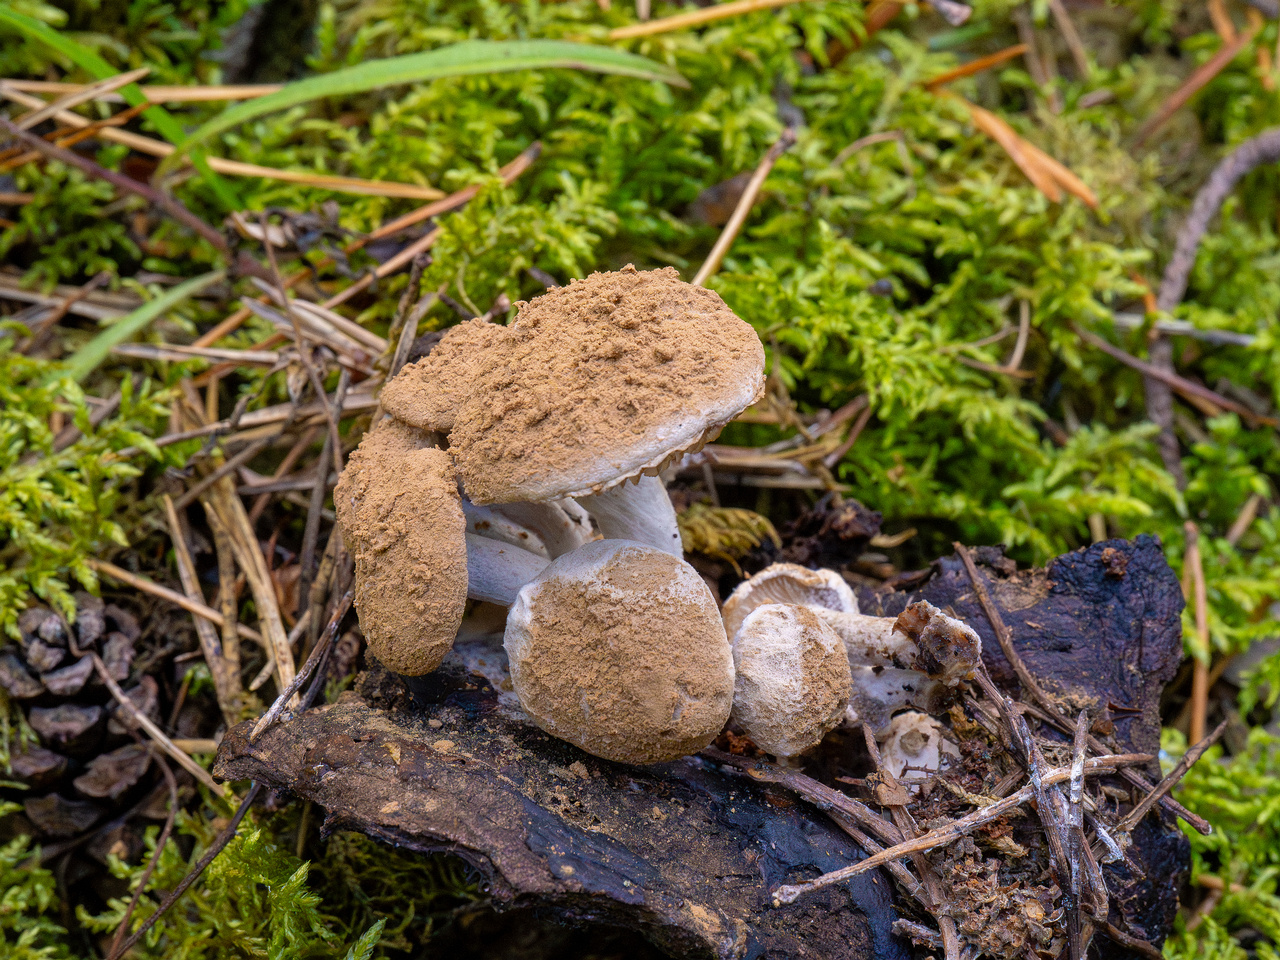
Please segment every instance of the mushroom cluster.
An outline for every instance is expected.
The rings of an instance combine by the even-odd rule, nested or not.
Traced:
[[[862,616],[851,588],[836,572],[778,563],[741,584],[720,610],[700,575],[685,561],[675,514],[659,474],[665,465],[704,445],[764,391],[764,356],[758,337],[714,292],[681,282],[672,268],[647,272],[628,269],[589,276],[522,304],[509,327],[474,319],[447,330],[431,353],[386,383],[380,399],[388,417],[370,427],[335,490],[336,514],[355,561],[357,608],[370,649],[388,668],[407,675],[423,675],[439,666],[458,634],[468,598],[508,607],[504,640],[513,688],[527,716],[546,731],[600,757],[638,764],[674,759],[710,744],[731,718],[762,748],[789,765],[844,721],[868,724],[877,734],[886,762],[899,778],[928,777],[953,751],[933,715],[978,662],[977,634],[922,602],[896,619]]]
[[[721,732],[734,700],[734,657],[717,604],[702,578],[684,560],[676,517],[659,473],[668,463],[700,448],[764,392],[764,354],[756,334],[711,291],[683,283],[672,268],[646,272],[631,268],[596,274],[522,304],[509,327],[474,319],[449,329],[430,354],[387,382],[380,399],[389,418],[371,426],[334,491],[338,520],[357,567],[355,602],[370,650],[392,670],[417,676],[437,668],[456,637],[468,598],[509,606],[505,639],[514,691],[531,719],[549,732],[603,758],[634,763],[657,763],[703,748]]]

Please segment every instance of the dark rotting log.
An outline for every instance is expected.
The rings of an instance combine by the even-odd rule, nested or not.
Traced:
[[[425,852],[449,851],[463,858],[485,876],[488,893],[500,907],[536,910],[570,924],[622,927],[637,931],[673,957],[907,957],[906,948],[892,936],[892,888],[883,875],[872,875],[782,911],[769,908],[770,889],[796,876],[815,876],[865,856],[832,822],[793,798],[720,771],[697,756],[651,767],[631,767],[594,758],[526,723],[493,687],[452,659],[409,694],[398,677],[377,670],[357,693],[265,731],[251,746],[245,740],[250,724],[237,726],[222,742],[215,773],[230,779],[256,779],[316,802],[327,810],[326,829],[352,828],[400,847]]]
[[[1158,754],[1160,741],[1159,697],[1183,658],[1181,615],[1184,604],[1180,584],[1165,559],[1159,539],[1141,535],[1132,541],[1110,540],[1056,558],[1043,569],[1021,571],[996,547],[977,548],[971,552],[998,610],[1012,634],[1015,650],[1042,686],[1072,708],[1107,708],[1118,751]],[[1144,868],[1139,875],[1121,863],[1103,867],[1112,898],[1112,923],[1158,946],[1172,930],[1178,904],[1178,890],[1189,870],[1189,843],[1168,814],[1149,815],[1134,835],[1133,858]],[[934,561],[930,579],[913,591],[882,594],[859,593],[864,613],[895,615],[918,598],[927,600],[969,624],[983,639],[983,658],[996,683],[1017,696],[1018,682],[984,614],[961,559],[953,556]],[[1096,939],[1105,956],[1129,956],[1101,937]],[[1144,772],[1154,782],[1161,778],[1157,763]]]
[[[822,813],[787,792],[728,773],[699,756],[652,767],[632,767],[601,761],[543,733],[525,720],[510,690],[501,649],[494,641],[459,643],[439,672],[411,682],[375,667],[335,703],[271,727],[250,745],[247,724],[236,726],[221,743],[215,774],[226,779],[253,779],[313,801],[326,810],[326,830],[354,829],[406,849],[457,854],[483,875],[493,907],[577,926],[632,930],[675,957],[907,957],[909,946],[889,932],[896,915],[892,881],[880,870],[814,893],[780,910],[770,906],[771,890],[859,861],[865,854]],[[1181,658],[1181,593],[1155,539],[1103,543],[1056,559],[1046,569],[1020,572],[995,548],[973,551],[1020,655],[1048,692],[1073,706],[1107,707],[1120,749],[1154,753],[1158,747],[1160,691]],[[1152,814],[1137,829],[1132,855],[1145,869],[1138,875],[1108,866],[1113,924],[1158,945],[1170,929],[1188,859],[1187,843],[1176,827]],[[1017,687],[958,557],[937,561],[927,582],[912,592],[863,595],[864,612],[893,615],[922,597],[967,621],[984,639],[984,657],[997,681],[1015,694]],[[1100,937],[1095,942],[1110,957],[1112,945]]]

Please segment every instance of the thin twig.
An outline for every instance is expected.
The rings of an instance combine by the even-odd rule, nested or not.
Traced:
[[[154,852],[138,881],[132,897],[118,925],[110,946],[107,952],[108,960],[116,960],[121,954],[120,945],[142,895],[156,868],[173,829],[179,804],[178,789],[176,779],[169,767],[162,758],[157,757],[156,761],[163,773],[170,792],[170,802],[164,825],[157,839]]]
[[[124,941],[115,957],[124,956],[160,919],[200,876],[207,867],[227,845],[234,836],[240,823],[261,790],[261,784],[254,782],[249,791],[241,802],[231,820],[194,867],[164,899],[157,908],[128,939]]]
[[[1209,687],[1207,659],[1210,655],[1210,637],[1208,621],[1207,587],[1203,567],[1198,526],[1192,521],[1185,521],[1186,550],[1184,564],[1191,570],[1196,633],[1200,647],[1193,659],[1193,670],[1188,733],[1188,742],[1197,743],[1204,737],[1207,712]]]
[[[335,450],[333,446],[335,439],[332,434],[326,437],[320,456],[306,520],[300,558],[301,573],[298,610],[299,616],[307,600],[314,575],[313,567],[318,540],[323,506],[327,496],[329,474],[328,457],[332,452],[335,463],[334,484],[342,472],[342,456],[340,446]],[[341,409],[349,382],[344,370],[335,395],[335,417],[341,417]]]
[[[964,565],[984,613],[991,625],[1003,653],[1025,690],[1049,712],[1056,713],[1058,708],[1032,675],[1015,649],[1011,634],[994,603],[967,547],[956,541],[953,546]]]
[[[1035,797],[1035,789],[1029,784],[1008,797],[913,839],[902,842],[860,862],[800,884],[781,886],[774,891],[773,898],[775,905],[792,902],[806,892],[846,880],[890,861],[908,857],[911,853],[927,851],[961,838],[983,824],[998,818]],[[1125,765],[1149,763],[1153,757],[1147,754],[1105,755],[1085,761],[1085,775],[1106,775]],[[1051,769],[1042,776],[1042,785],[1051,785],[1071,780],[1071,769]]]
[[[1090,70],[1086,49],[1076,28],[1062,0],[1048,0],[1050,10],[1069,50],[1075,64],[1079,80],[1083,81],[1088,79]]]
[[[59,147],[22,129],[7,119],[0,117],[0,129],[48,157],[66,165],[74,167],[94,178],[103,180],[124,191],[138,195],[199,235],[224,254],[230,252],[227,240],[221,233],[199,218],[173,197],[122,174],[107,169],[77,153]]]
[[[181,510],[198,500],[212,485],[250,461],[274,442],[275,437],[266,437],[252,443],[185,491],[174,503],[175,509]]]
[[[98,573],[112,578],[147,593],[170,602],[221,627],[225,621],[222,614],[204,604],[196,602],[185,596],[105,561],[92,557],[86,557],[84,561]],[[259,643],[263,642],[260,634],[247,626],[237,625],[239,635]]]
[[[111,675],[97,653],[90,651],[94,667],[102,681],[133,723],[142,728],[162,750],[198,781],[218,796],[225,798],[228,794],[227,788],[215,782],[207,770],[198,764],[186,753],[178,748],[163,731],[135,706]]]
[[[1256,519],[1265,498],[1261,495],[1255,493],[1250,496],[1238,514],[1228,531],[1225,538],[1229,545],[1235,547]]]
[[[289,702],[326,656],[342,620],[350,608],[353,597],[353,590],[348,590],[341,599],[323,634],[304,664],[289,685],[278,697],[268,710],[255,724],[247,739],[251,742],[274,722],[287,706]]]
[[[1117,832],[1124,833],[1131,832],[1157,801],[1171,790],[1185,775],[1192,765],[1196,763],[1207,749],[1219,739],[1228,725],[1228,721],[1224,719],[1212,733],[1187,750],[1172,771],[1131,810],[1116,827]]]
[[[746,186],[733,212],[704,263],[692,281],[695,286],[705,286],[707,280],[716,273],[729,249],[741,230],[766,178],[781,155],[796,142],[796,133],[793,127],[786,127],[767,152]],[[721,7],[733,5],[722,3]]]
[[[1073,323],[1072,328],[1082,339],[1116,359],[1149,377],[1157,379],[1170,386],[1176,391],[1188,397],[1196,397],[1238,414],[1253,426],[1261,425],[1272,426],[1280,425],[1280,421],[1275,418],[1260,416],[1251,409],[1210,389],[1155,365],[1136,358],[1100,337]]]

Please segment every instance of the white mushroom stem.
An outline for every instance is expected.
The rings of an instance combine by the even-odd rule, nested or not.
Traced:
[[[905,634],[896,629],[896,618],[877,617],[816,607],[809,607],[817,616],[831,626],[844,642],[851,666],[881,666],[913,671],[920,669],[918,648]]]
[[[507,544],[528,551],[549,561],[551,557],[542,539],[536,533],[508,516],[497,507],[477,505],[463,497],[462,506],[466,521],[466,532],[487,539]]]
[[[546,558],[515,546],[467,532],[465,536],[466,542],[468,582],[467,596],[471,599],[488,601],[510,607],[523,586],[535,578],[550,563]]]
[[[492,508],[532,532],[539,538],[552,559],[570,553],[593,539],[591,520],[587,511],[571,498],[553,502],[521,502],[496,505]]]
[[[659,477],[642,475],[636,482],[624,482],[600,493],[577,497],[578,502],[592,515],[605,539],[625,539],[645,544],[683,559],[683,548],[675,513],[663,482]]]
[[[940,713],[947,693],[942,684],[917,671],[873,666],[852,666],[851,670],[852,688],[847,717],[850,721],[869,724],[878,734],[887,728],[895,712],[907,707],[914,707],[927,713]]]

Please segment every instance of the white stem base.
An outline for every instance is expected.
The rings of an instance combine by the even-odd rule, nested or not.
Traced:
[[[637,483],[625,482],[601,493],[577,498],[580,505],[593,516],[604,539],[625,539],[640,542],[683,559],[683,548],[675,513],[662,480],[655,476],[642,476]]]
[[[523,586],[538,575],[549,564],[546,558],[508,544],[467,533],[468,598],[510,606]]]

